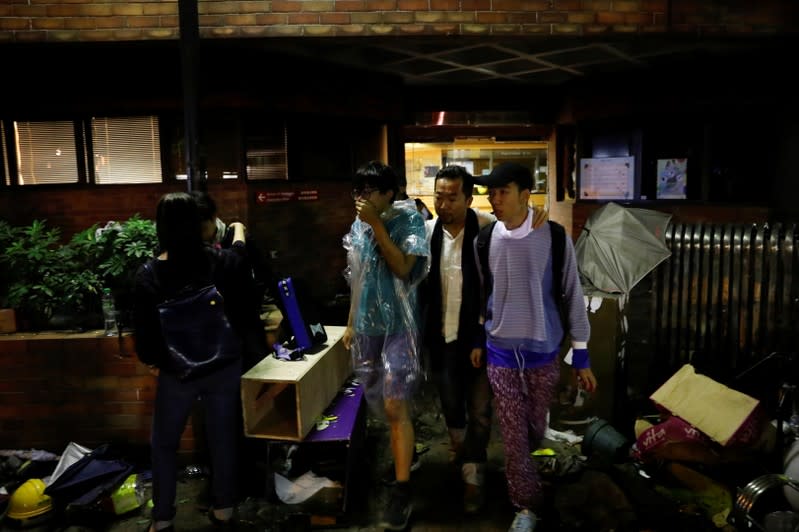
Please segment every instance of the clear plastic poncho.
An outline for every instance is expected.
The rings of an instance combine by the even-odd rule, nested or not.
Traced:
[[[430,256],[423,217],[418,213],[414,199],[395,202],[380,216],[392,240],[406,255],[417,255],[417,260],[407,279],[400,279],[391,271],[377,246],[372,227],[356,217],[348,234],[343,237],[343,245],[347,252],[347,268],[344,275],[350,286],[355,337],[351,349],[354,372],[363,386],[369,405],[378,406],[384,398],[409,398],[414,391],[421,375],[419,350],[421,315],[418,298],[418,285],[426,276],[429,270]]]

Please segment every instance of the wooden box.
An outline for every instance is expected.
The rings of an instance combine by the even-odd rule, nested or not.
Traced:
[[[277,359],[272,355],[268,356],[242,376],[241,391],[245,435],[251,437],[295,441],[301,441],[312,429],[316,419],[331,402],[352,372],[350,352],[340,342],[346,327],[334,326],[324,326],[329,339],[323,349],[313,354],[306,354],[304,360],[284,361]]]

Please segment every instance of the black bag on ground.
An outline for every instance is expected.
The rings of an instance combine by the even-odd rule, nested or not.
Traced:
[[[122,458],[109,444],[103,444],[81,458],[70,466],[51,484],[45,489],[44,493],[52,497],[55,503],[61,508],[69,506],[86,507],[95,501],[101,496],[109,493],[123,482],[125,478],[133,472],[133,466]]]

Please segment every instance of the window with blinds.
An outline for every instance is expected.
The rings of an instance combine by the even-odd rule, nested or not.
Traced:
[[[246,159],[247,163],[246,170],[248,180],[288,179],[287,148],[287,133],[285,125],[276,127],[271,131],[261,132],[261,134],[249,135],[246,140]]]
[[[17,162],[17,185],[33,185],[67,183],[78,183],[75,125],[74,121],[51,121],[47,122],[13,122]]]
[[[91,183],[103,185],[112,184],[160,183],[162,179],[160,135],[158,116],[139,116],[135,117],[93,118],[89,120],[41,121],[0,121],[0,178],[9,186]]]
[[[162,179],[160,142],[158,118],[154,116],[138,117],[91,118],[92,150],[94,166],[94,180],[96,184],[160,183]]]

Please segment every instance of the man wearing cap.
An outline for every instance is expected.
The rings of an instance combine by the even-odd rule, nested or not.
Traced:
[[[560,283],[553,283],[552,252],[553,226],[551,222],[538,228],[533,227],[533,210],[528,204],[533,182],[530,169],[513,161],[496,166],[488,176],[477,178],[478,183],[488,187],[489,201],[498,222],[482,230],[489,231],[487,271],[483,271],[479,258],[479,237],[476,241],[475,253],[484,295],[487,370],[503,438],[507,486],[511,502],[518,510],[509,530],[513,532],[532,532],[538,522],[534,510],[541,501],[541,482],[530,454],[543,437],[547,424],[547,412],[559,378],[560,366],[558,358],[562,340],[567,332],[571,337],[572,363],[580,385],[589,392],[596,390],[596,379],[590,367],[587,347],[590,331],[573,245],[570,238],[565,238]],[[559,299],[564,306],[567,323],[562,322],[558,307]],[[553,293],[553,286],[559,286],[563,295],[559,298]]]
[[[473,242],[481,228],[497,220],[491,214],[472,208],[474,178],[463,166],[451,165],[443,168],[436,173],[434,204],[437,217],[425,222],[431,255],[431,269],[421,292],[427,304],[425,331],[425,343],[429,350],[431,364],[436,378],[442,410],[450,439],[451,462],[461,468],[464,510],[467,514],[477,512],[484,503],[484,481],[487,450],[491,429],[491,393],[484,362],[482,326],[479,322],[480,311],[479,280],[473,249]],[[548,214],[545,209],[536,210],[535,227],[545,223]]]

